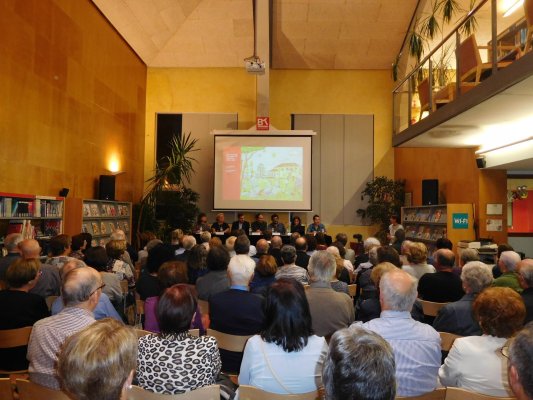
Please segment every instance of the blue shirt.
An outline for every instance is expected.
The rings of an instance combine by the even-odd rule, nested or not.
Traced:
[[[122,318],[120,316],[113,306],[106,294],[101,293],[99,301],[96,307],[93,312],[95,320],[97,320],[109,317],[117,320],[123,322]],[[51,309],[51,314],[53,315],[57,314],[64,308],[64,304],[61,295],[53,303]]]
[[[326,233],[326,231],[325,226],[321,223],[317,226],[314,224],[310,224],[307,229],[308,234],[309,233],[316,232],[321,232]]]
[[[363,324],[362,326],[381,335],[393,348],[396,366],[397,396],[407,397],[418,396],[432,391],[437,387],[438,373],[441,363],[441,341],[439,333],[428,324],[421,323],[412,319],[409,312],[387,310],[381,312],[380,317]]]

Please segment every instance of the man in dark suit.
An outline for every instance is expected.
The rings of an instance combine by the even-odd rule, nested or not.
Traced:
[[[533,259],[524,259],[517,264],[517,270],[519,283],[523,290],[521,294],[523,300],[526,308],[526,318],[523,324],[526,324],[533,321]]]
[[[263,304],[264,300],[262,296],[255,295],[249,292],[249,284],[253,276],[254,271],[254,267],[245,262],[240,262],[230,262],[228,269],[228,273],[230,280],[230,289],[213,295],[209,298],[210,322],[211,328],[224,333],[236,335],[251,335],[259,333],[263,328],[264,319]],[[243,354],[220,349],[220,353],[222,362],[222,370],[225,372],[239,372]]]
[[[296,239],[295,243],[296,253],[296,257],[295,264],[298,266],[303,268],[307,270],[308,265],[310,257],[307,253],[307,242],[305,238],[306,237],[300,237]]]
[[[264,217],[261,213],[257,213],[255,217],[257,219],[252,223],[251,228],[253,233],[254,232],[264,234],[267,229],[267,224],[265,220],[264,222]]]
[[[448,249],[439,249],[434,256],[436,273],[428,273],[423,275],[420,279],[418,285],[418,293],[420,298],[428,301],[444,303],[458,301],[464,294],[461,280],[457,275],[453,273],[453,269],[455,261],[454,253]]]
[[[248,221],[245,221],[243,213],[239,213],[238,216],[238,220],[233,222],[231,226],[231,233],[241,230],[243,230],[244,231],[246,235],[248,235],[250,230],[250,225]]]

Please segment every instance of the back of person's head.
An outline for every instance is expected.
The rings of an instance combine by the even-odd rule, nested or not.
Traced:
[[[74,306],[86,302],[90,297],[101,285],[101,279],[99,274],[94,268],[74,268],[64,275],[61,290],[63,301],[66,306]]]
[[[209,241],[209,246],[210,248],[217,247],[222,247],[223,245],[221,239],[215,236],[216,237],[212,237]]]
[[[325,236],[323,232],[316,232],[315,237],[318,246],[319,245],[326,245],[326,241]]]
[[[339,252],[339,256],[344,259],[344,258],[346,254],[346,249],[342,243],[337,241],[336,241],[332,243],[332,246],[334,246],[337,248]]]
[[[148,251],[148,255],[145,267],[149,273],[156,273],[162,264],[168,261],[173,260],[174,256],[174,252],[171,247],[161,243],[162,244],[157,244]]]
[[[197,300],[192,288],[188,285],[184,284],[176,284],[165,289],[159,300],[157,308],[157,315],[160,329],[162,334],[181,333],[186,331],[190,328],[192,319],[197,308]]]
[[[438,270],[444,269],[444,270],[453,268],[455,264],[455,256],[453,252],[451,250],[447,249],[438,249],[435,254],[434,258],[436,262],[436,266]]]
[[[336,262],[334,256],[326,251],[316,251],[311,257],[309,261],[308,267],[308,271],[310,276],[311,281],[316,282],[330,282],[332,278],[335,274],[336,268]]]
[[[113,240],[122,241],[126,241],[126,236],[124,231],[120,229],[117,229],[110,234],[110,239]]]
[[[400,257],[397,251],[394,247],[388,246],[381,246],[377,248],[377,258],[378,264],[387,262],[392,264],[401,269],[402,263]]]
[[[80,250],[83,246],[85,241],[83,235],[81,234],[76,235],[72,236],[71,249],[72,251],[76,251]]]
[[[474,317],[478,322],[484,334],[502,338],[508,338],[514,335],[523,325],[526,313],[524,302],[519,294],[510,288],[504,287],[490,287],[481,292],[474,301],[473,306]]]
[[[517,269],[518,274],[520,279],[524,282],[526,287],[529,288],[533,288],[533,259],[524,259],[518,264]]]
[[[508,375],[509,383],[514,393],[518,399],[533,399],[533,368],[531,367],[533,364],[533,323],[529,323],[511,339],[508,349],[509,360],[508,363]]]
[[[401,243],[405,240],[406,236],[406,234],[404,230],[402,229],[397,229],[394,234],[395,240],[397,243]]]
[[[224,245],[228,252],[234,251],[235,246],[235,242],[237,238],[236,236],[229,236],[226,240]]]
[[[372,246],[374,247],[371,247],[368,253],[369,258],[369,262],[374,266],[378,264],[379,263],[378,254],[378,249],[381,247],[377,246]]]
[[[218,271],[227,270],[228,265],[230,260],[230,256],[227,250],[222,246],[217,246],[209,248],[211,249],[208,252],[206,261],[208,269],[212,271]]]
[[[307,242],[305,238],[306,237],[299,237],[295,240],[295,244],[294,244],[296,251],[306,251],[307,249]]]
[[[281,237],[277,235],[276,235],[271,238],[271,245],[272,249],[281,249],[283,243]]]
[[[52,238],[48,244],[48,250],[50,256],[55,257],[62,255],[65,251],[71,247],[71,237],[66,234],[61,234]]]
[[[74,398],[78,400],[119,400],[123,391],[130,385],[137,360],[137,336],[133,329],[111,318],[106,318],[97,321],[67,338],[61,348],[58,359],[57,369],[63,388]]]
[[[187,264],[181,261],[167,261],[162,264],[159,268],[158,273],[158,279],[160,283],[161,288],[164,289],[172,286],[179,283],[188,283]]]
[[[410,312],[417,296],[417,280],[406,272],[397,268],[396,270],[384,273],[381,278],[379,287],[380,291],[380,298],[382,306],[382,310],[402,311],[406,311]]]
[[[231,285],[242,286],[248,286],[251,279],[253,277],[255,266],[251,266],[247,261],[242,259],[239,257],[233,257],[228,266],[228,274],[230,279]]]
[[[239,255],[240,254],[248,254],[250,250],[250,241],[246,235],[241,235],[237,237],[235,241],[234,246],[235,253]]]
[[[258,261],[254,272],[263,277],[267,277],[274,276],[277,271],[277,264],[276,260],[273,256],[269,255],[262,255]]]
[[[497,246],[497,257],[499,258],[504,251],[514,251],[514,249],[512,246],[507,243],[503,243]]]
[[[18,246],[19,243],[23,241],[23,237],[22,234],[18,233],[11,233],[7,235],[6,236],[4,240],[4,248],[10,253],[17,252]]]
[[[82,236],[86,244],[85,250],[91,247],[92,247],[92,234],[91,234],[87,232],[82,232],[80,235]]]
[[[211,236],[210,232],[206,231],[202,231],[200,234],[200,239],[202,243],[208,243],[211,238]]]
[[[184,235],[182,241],[182,245],[185,250],[190,250],[197,244],[196,239],[194,236],[190,235]]]
[[[411,264],[422,264],[426,262],[428,253],[427,248],[425,244],[421,242],[413,242],[408,248],[407,256],[408,260]]]
[[[291,264],[295,262],[296,258],[296,250],[294,246],[290,245],[284,245],[281,250],[281,259],[283,260],[284,264]]]
[[[299,232],[292,232],[290,236],[290,244],[295,245],[296,242],[298,238],[302,237],[301,236]]]
[[[73,258],[68,261],[60,268],[59,272],[61,281],[64,282],[65,276],[71,271],[75,269],[88,267],[87,266],[87,264],[82,260]]]
[[[517,263],[521,261],[521,257],[520,256],[517,252],[513,251],[503,251],[499,257],[499,261],[504,264],[505,267],[508,272],[514,272],[516,268]]]
[[[436,240],[435,244],[435,248],[438,249],[446,249],[453,250],[453,244],[450,239],[446,238],[440,238]]]
[[[18,289],[34,281],[39,273],[41,266],[41,262],[37,259],[25,259],[19,258],[11,264],[8,268],[6,272],[6,280],[10,288]]]
[[[106,243],[105,248],[109,258],[116,260],[120,259],[122,255],[125,252],[126,248],[126,242],[123,240],[111,240]]]
[[[462,265],[464,265],[472,261],[479,261],[480,259],[478,250],[476,249],[467,248],[467,249],[462,250],[460,256],[460,261]]]
[[[340,258],[340,253],[338,247],[332,245],[326,248],[326,251],[331,254],[335,257],[338,258],[336,257]]]
[[[159,240],[161,239],[154,238],[147,242],[145,248],[146,246],[146,250],[148,253],[152,249],[158,245],[163,244],[163,241]]]
[[[85,262],[88,266],[92,267],[98,271],[107,271],[108,256],[106,251],[103,247],[99,246],[88,248],[85,254]]]
[[[265,329],[261,332],[261,336],[267,343],[274,343],[279,346],[286,352],[290,352],[302,350],[307,344],[309,336],[313,335],[310,310],[303,286],[298,282],[292,279],[284,278],[280,278],[268,288],[265,304]]]
[[[156,239],[156,237],[154,233],[150,231],[144,231],[140,233],[140,242],[141,248],[144,248],[147,244],[149,242],[152,240]]]
[[[464,265],[461,270],[461,279],[463,283],[463,286],[468,293],[472,293],[477,294],[481,292],[485,289],[491,286],[493,282],[493,276],[492,271],[487,265],[480,261],[471,261]]]
[[[315,251],[317,247],[317,243],[316,238],[312,235],[306,235],[305,237],[307,242],[308,250],[309,251]]]
[[[41,249],[40,245],[38,241],[34,239],[25,239],[17,244],[20,251],[22,258],[28,259],[33,258],[39,258],[40,256]]]
[[[184,232],[180,229],[176,229],[171,232],[171,243],[174,244],[181,244],[181,242],[184,236]]]
[[[348,238],[346,233],[338,233],[335,238],[337,242],[341,243],[344,246],[348,245],[347,244]]]
[[[364,240],[364,251],[367,252],[373,247],[376,246],[380,246],[381,244],[379,240],[377,238],[373,237],[368,237],[368,238]]]
[[[381,262],[375,266],[371,271],[370,276],[370,278],[373,283],[375,287],[379,289],[379,283],[383,274],[387,273],[388,272],[396,270],[398,267],[395,265],[389,262]]]
[[[256,244],[255,246],[256,246],[257,253],[261,254],[265,254],[268,253],[269,248],[269,244],[267,240],[263,239],[259,239]]]
[[[207,255],[208,251],[207,251],[206,247],[200,244],[197,244],[192,248],[189,256],[187,262],[189,268],[197,270],[203,270],[207,268]]]
[[[324,365],[322,376],[326,394],[326,399],[331,400],[393,400],[396,394],[395,361],[392,348],[383,338],[376,333],[367,330],[361,327],[350,327],[336,331],[331,338],[329,346],[329,352]]]

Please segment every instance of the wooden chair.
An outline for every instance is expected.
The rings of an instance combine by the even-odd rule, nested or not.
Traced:
[[[427,301],[423,300],[419,300],[422,306],[424,315],[426,316],[435,317],[437,316],[438,311],[448,303],[440,303]]]
[[[0,399],[6,400],[10,400],[14,399],[13,394],[13,389],[10,378],[0,378]]]
[[[140,325],[142,321],[142,317],[144,314],[144,301],[139,299],[136,299],[136,305],[135,324],[136,326],[140,326]]]
[[[453,346],[453,342],[458,338],[461,338],[462,336],[446,332],[439,332],[441,339],[441,349],[442,351],[449,352],[452,346]]]
[[[239,400],[312,400],[321,399],[321,396],[318,390],[301,394],[277,394],[264,391],[256,387],[245,385],[240,385],[238,389],[239,395]]]
[[[355,284],[349,284],[348,286],[348,290],[350,297],[354,298],[356,294],[357,290],[357,285]]]
[[[177,394],[173,395],[153,393],[138,386],[133,385],[128,391],[127,396],[128,400],[220,400],[220,385],[212,385],[193,390],[182,394]]]
[[[420,105],[419,122],[422,118],[423,112],[428,111],[428,112],[433,111],[432,107],[430,105],[429,98],[430,90],[429,83],[429,79],[425,78],[419,83],[417,87]]]
[[[49,311],[51,311],[52,303],[53,305],[54,301],[60,296],[47,296],[45,300]]]
[[[461,388],[453,387],[447,387],[445,400],[516,400],[516,397],[495,397],[469,391]]]
[[[189,331],[188,331],[191,336],[198,337],[200,336],[200,333],[198,328],[193,328],[195,329],[189,329]]]
[[[120,282],[122,294],[125,295],[127,295],[129,291],[128,282],[127,280],[121,280]]]
[[[16,382],[19,400],[44,400],[42,399],[51,400],[70,400],[70,399],[65,392],[58,390],[54,390],[34,383],[27,380],[17,379]]]
[[[198,300],[198,305],[200,309],[201,314],[204,315],[209,315],[209,305],[208,301],[204,300]]]
[[[213,329],[207,328],[207,335],[215,337],[217,341],[218,348],[228,351],[237,352],[243,352],[247,341],[252,335],[247,336],[233,335],[220,332]],[[229,376],[233,383],[238,384],[238,371],[223,371]]]
[[[27,346],[28,344],[32,328],[31,326],[21,328],[5,330],[0,330],[0,348],[3,349],[12,348],[22,346]],[[4,370],[0,370],[0,374],[20,374],[27,373],[27,370],[10,371]]]
[[[444,400],[446,399],[447,389],[445,388],[438,388],[433,391],[419,396],[409,397],[402,397],[398,396],[394,399],[399,400]]]
[[[533,32],[533,0],[525,0],[523,5],[524,9],[524,14],[526,19],[527,25],[527,30],[526,43],[525,47],[524,52],[525,53],[529,52],[532,48]]]

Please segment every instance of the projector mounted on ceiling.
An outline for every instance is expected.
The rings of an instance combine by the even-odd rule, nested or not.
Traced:
[[[261,61],[259,57],[255,56],[254,56],[244,59],[245,63],[245,67],[248,73],[255,74],[264,74],[265,72],[265,63]]]

